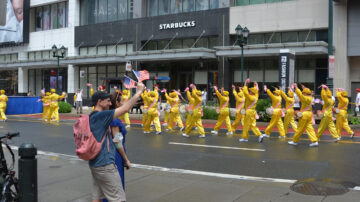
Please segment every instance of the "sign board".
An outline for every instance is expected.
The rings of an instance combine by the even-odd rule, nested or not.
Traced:
[[[80,70],[80,78],[84,78],[85,76],[85,71],[84,70]]]
[[[328,77],[330,78],[334,78],[335,66],[335,56],[333,55],[329,55],[329,73]]]
[[[127,62],[125,68],[126,71],[132,71],[132,66],[130,62]]]
[[[294,75],[295,69],[295,54],[288,49],[282,49],[280,50],[279,63],[279,81],[281,88],[285,91],[287,87],[288,87],[295,82],[295,73]]]
[[[195,21],[185,21],[183,22],[178,22],[168,23],[164,23],[159,25],[159,30],[175,29],[184,28],[195,27],[196,23]]]

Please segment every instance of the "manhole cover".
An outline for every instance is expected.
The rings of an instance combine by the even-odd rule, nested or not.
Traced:
[[[310,179],[300,180],[296,182],[290,187],[292,191],[303,194],[308,195],[320,195],[324,196],[331,195],[341,195],[346,193],[350,190],[347,188],[351,188],[357,185],[356,184],[351,182],[350,182],[332,179],[316,179],[312,178]]]

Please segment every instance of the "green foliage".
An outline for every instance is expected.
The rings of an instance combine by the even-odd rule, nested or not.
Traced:
[[[258,113],[259,117],[259,121],[269,122],[271,117],[266,113],[266,109],[271,106],[271,100],[269,99],[259,99],[257,103],[256,110]]]
[[[59,106],[59,113],[70,113],[72,109],[72,107],[69,103],[63,102],[58,102]]]
[[[349,118],[349,122],[353,125],[357,125],[360,124],[360,121],[358,117],[353,117],[353,116]]]
[[[206,119],[216,120],[218,119],[218,115],[215,110],[215,108],[209,107],[204,107],[203,110],[203,117],[201,118]]]
[[[214,100],[209,100],[206,102],[206,106],[214,106],[214,107],[219,105],[219,103],[218,99],[212,99]]]

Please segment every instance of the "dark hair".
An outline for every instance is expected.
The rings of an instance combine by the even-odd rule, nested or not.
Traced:
[[[109,109],[116,109],[116,101],[120,102],[121,97],[122,96],[118,93],[115,92],[110,95],[110,100],[112,104]]]

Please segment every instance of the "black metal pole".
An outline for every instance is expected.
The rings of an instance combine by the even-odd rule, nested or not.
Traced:
[[[56,85],[57,93],[60,94],[59,81],[59,63],[60,57],[59,56],[55,56],[57,57],[57,72]]]
[[[35,146],[33,144],[29,143],[25,143],[20,146],[19,151],[19,155],[20,157],[18,161],[19,179],[19,190],[20,194],[19,201],[22,202],[37,202],[38,200],[37,179],[37,159],[35,158],[37,154],[37,150]]]
[[[243,78],[244,66],[244,60],[243,49],[243,45],[239,45],[241,46],[241,83],[243,83],[243,79],[244,80]]]

